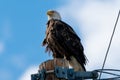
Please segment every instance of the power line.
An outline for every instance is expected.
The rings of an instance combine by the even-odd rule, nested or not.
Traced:
[[[120,70],[110,69],[103,69],[102,73],[108,74],[111,75],[120,77],[120,75],[112,72],[110,71],[115,71],[120,72]],[[97,70],[94,71],[101,72],[101,69]]]
[[[106,53],[103,64],[100,74],[99,79],[100,80],[102,74],[105,64],[108,54],[111,44],[113,38],[116,28],[119,18],[120,13],[120,9],[118,13],[118,14],[114,27],[110,40]]]

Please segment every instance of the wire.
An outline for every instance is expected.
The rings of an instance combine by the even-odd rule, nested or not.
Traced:
[[[114,69],[103,69],[102,73],[112,75],[112,76],[116,76],[117,77],[108,78],[96,79],[99,80],[116,80],[120,79],[120,75],[118,74],[113,73],[116,72],[120,72],[120,70]],[[102,69],[98,69],[94,71],[101,72]]]
[[[120,75],[114,73],[103,71],[101,72],[107,74],[120,77]],[[99,70],[98,72],[100,72]]]
[[[111,75],[120,77],[120,75],[113,73],[103,71],[102,73],[105,73]]]
[[[99,79],[100,80],[102,73],[102,72],[104,68],[105,64],[108,54],[111,44],[115,31],[118,21],[120,13],[120,9],[118,13],[118,14],[114,27],[110,40],[106,53],[103,64],[100,74]]]
[[[112,69],[103,69],[102,73],[110,74],[111,75],[120,77],[120,75],[113,73],[110,72],[111,71],[115,71],[113,72],[117,71],[115,72],[120,72],[120,70]],[[94,71],[101,72],[101,69],[98,69]],[[109,72],[107,72],[108,70]]]
[[[107,78],[101,79],[100,80],[120,80],[120,77],[115,77],[111,78]],[[96,79],[98,80],[100,79]]]
[[[120,72],[120,70],[114,69],[102,69],[105,71],[116,71]],[[98,70],[94,70],[100,72],[102,70],[100,69],[96,69]]]

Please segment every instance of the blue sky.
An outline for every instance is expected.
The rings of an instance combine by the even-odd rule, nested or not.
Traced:
[[[52,57],[47,54],[45,54],[45,48],[41,46],[42,41],[45,35],[45,33],[47,18],[46,14],[47,10],[52,9],[58,10],[61,14],[63,19],[62,20],[66,22],[72,26],[75,30],[79,36],[80,36],[85,49],[85,53],[89,60],[89,62],[86,66],[88,70],[92,70],[94,69],[101,68],[103,60],[108,43],[110,36],[117,14],[118,10],[120,7],[119,5],[120,1],[118,0],[90,0],[92,1],[87,0],[83,1],[83,0],[52,0],[53,1],[47,0],[18,0],[20,1],[14,0],[0,0],[0,80],[25,80],[26,74],[31,72],[30,71],[33,66],[38,67],[40,63],[51,58]],[[118,38],[120,34],[119,31],[120,28],[117,28],[115,39],[114,39],[111,51],[110,50],[111,55],[109,55],[108,61],[106,67],[107,68],[114,68],[119,69],[120,65],[117,65],[117,63],[120,59],[117,55],[119,55],[118,52],[120,51],[119,46],[120,48],[120,42]],[[26,80],[31,80],[27,78],[31,75],[27,76]],[[120,26],[120,21],[119,24]]]

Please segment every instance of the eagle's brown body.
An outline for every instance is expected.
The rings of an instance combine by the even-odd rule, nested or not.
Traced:
[[[59,20],[52,19],[48,21],[47,25],[46,36],[43,42],[43,45],[46,45],[46,51],[52,51],[53,53],[53,57],[56,58],[62,58],[66,57],[66,58],[69,62],[70,63],[72,64],[70,65],[76,66],[74,65],[81,66],[84,71],[85,71],[85,67],[84,66],[86,63],[86,58],[84,54],[84,50],[82,45],[80,41],[80,39],[76,34],[72,28],[67,24],[60,20]],[[73,61],[77,61],[76,63]],[[80,65],[77,65],[78,64]]]

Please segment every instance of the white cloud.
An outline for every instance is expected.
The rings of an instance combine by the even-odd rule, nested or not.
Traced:
[[[20,80],[31,80],[31,74],[34,74],[38,72],[38,66],[30,66],[22,75],[19,79]]]
[[[79,26],[79,28],[82,34],[84,39],[81,39],[85,41],[82,41],[85,49],[85,53],[89,60],[89,61],[86,67],[88,71],[89,70],[92,70],[97,69],[102,67],[103,61],[105,54],[105,53],[107,49],[110,38],[115,22],[118,12],[118,11],[120,7],[120,1],[118,0],[101,1],[99,0],[87,0],[83,2],[82,0],[70,0],[72,1],[68,1],[65,5],[58,8],[59,12],[61,13],[64,20],[64,21],[68,22],[74,20]],[[105,67],[106,68],[115,68],[120,69],[120,64],[119,66],[118,62],[120,59],[120,54],[119,56],[120,48],[120,39],[119,41],[120,30],[119,25],[120,27],[120,22],[119,20],[117,27],[109,53]]]
[[[1,55],[4,51],[4,47],[5,49],[4,44],[3,42],[2,42],[0,42],[0,53]]]
[[[0,28],[0,54],[2,54],[5,50],[6,52],[6,46],[7,42],[9,42],[12,37],[11,27],[10,20],[5,18],[6,19],[2,21],[2,26]]]

